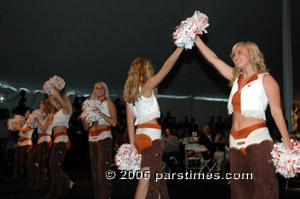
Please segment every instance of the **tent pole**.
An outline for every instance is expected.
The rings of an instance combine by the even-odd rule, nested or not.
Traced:
[[[284,100],[285,114],[285,118],[288,122],[288,129],[290,133],[293,129],[292,128],[292,117],[291,113],[292,109],[293,93],[293,77],[292,73],[293,69],[292,58],[291,37],[290,13],[290,0],[283,0],[282,3],[282,29],[283,61],[283,86]]]

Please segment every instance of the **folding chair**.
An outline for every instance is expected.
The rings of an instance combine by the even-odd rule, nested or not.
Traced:
[[[210,153],[205,146],[206,145],[199,145],[199,151],[201,155],[200,158],[200,171],[198,172],[202,172],[206,167],[208,170],[208,172],[210,172],[214,170],[214,169],[218,170],[218,165],[217,161],[216,161],[213,156],[213,158],[210,158]]]
[[[200,160],[201,156],[199,148],[200,145],[198,144],[186,144],[185,147],[185,161],[186,169],[191,169],[195,170],[200,168]]]

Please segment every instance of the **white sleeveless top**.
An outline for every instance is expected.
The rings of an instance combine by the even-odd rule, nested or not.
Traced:
[[[263,73],[257,74],[257,79],[252,81],[245,85],[244,86],[241,90],[241,112],[242,116],[248,117],[252,117],[261,119],[266,120],[265,112],[267,108],[268,104],[268,99],[265,90],[263,86],[263,76],[270,73],[264,72]],[[233,96],[238,90],[238,77],[234,82],[234,83],[231,90],[227,107],[228,109],[228,114],[232,114],[233,113],[233,109],[232,100]]]
[[[45,132],[43,131],[39,128],[37,128],[37,132],[38,134],[43,133],[45,133],[51,135],[52,133],[53,123],[52,121],[48,128]],[[41,122],[40,120],[41,125],[44,125],[45,121],[46,120],[42,120]]]
[[[150,121],[155,118],[159,118],[160,116],[160,109],[156,98],[154,94],[154,91],[152,91],[152,95],[148,98],[141,96],[141,99],[133,105],[132,103],[126,103],[129,105],[130,109],[133,113],[136,119],[134,125],[137,125],[146,123],[149,121]]]
[[[108,106],[109,100],[105,100],[101,103],[100,110],[100,111],[109,117],[110,117],[109,109]],[[111,126],[111,124],[107,122],[104,118],[100,117],[102,118],[98,120],[98,124],[101,125],[107,125]]]
[[[66,126],[67,128],[69,127],[68,124],[70,119],[70,115],[72,114],[67,114],[66,116],[63,112],[63,109],[61,109],[56,113],[54,114],[53,121],[53,127],[58,126]]]
[[[19,140],[17,144],[19,146],[33,145],[32,144],[32,135],[34,131],[34,129],[31,129],[26,132],[19,132],[19,134],[18,134],[20,138],[27,138],[26,139],[26,140],[22,142],[21,142],[19,138]],[[26,124],[25,124],[26,126],[28,125]]]
[[[53,123],[52,121],[48,128],[45,132],[43,131],[39,128],[37,128],[37,133],[39,134],[44,133],[50,135],[48,136],[43,136],[39,138],[37,144],[39,144],[43,142],[49,142],[51,141],[51,137],[50,137],[52,134]],[[44,125],[45,120],[43,120],[39,122],[42,123],[40,124]]]

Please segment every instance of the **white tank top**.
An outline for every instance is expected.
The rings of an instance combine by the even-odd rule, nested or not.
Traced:
[[[63,109],[61,109],[56,113],[54,114],[53,121],[53,127],[58,126],[66,126],[68,128],[69,126],[68,125],[70,118],[70,114],[65,115],[63,112]]]
[[[148,122],[155,118],[159,118],[160,116],[160,109],[156,98],[153,91],[151,97],[147,98],[143,96],[141,96],[141,99],[137,102],[135,102],[135,105],[128,103],[128,104],[136,119],[135,121],[135,125],[143,124]]]
[[[26,140],[21,142],[19,138],[19,140],[17,144],[19,146],[33,145],[32,144],[32,135],[34,131],[34,129],[31,129],[26,132],[19,132],[19,134],[18,134],[20,138],[26,138]],[[26,126],[28,125],[26,124],[25,124]]]
[[[109,101],[107,100],[106,100],[102,102],[100,107],[100,111],[109,117],[110,117],[110,115],[108,105]],[[102,118],[98,120],[98,124],[101,125],[107,125],[111,126],[110,123],[108,123],[105,119],[101,117]]]
[[[38,134],[43,133],[45,133],[51,135],[52,133],[53,123],[52,121],[48,128],[45,132],[43,131],[39,128],[37,128],[37,132]],[[41,125],[44,125],[45,121],[46,120],[42,120],[41,122],[40,120]]]

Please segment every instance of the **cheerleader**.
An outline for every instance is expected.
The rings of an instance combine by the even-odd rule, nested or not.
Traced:
[[[19,124],[16,124],[16,127],[19,132],[19,137],[15,154],[14,165],[13,176],[12,181],[17,181],[20,176],[20,175],[24,173],[24,169],[28,170],[28,163],[30,155],[30,151],[31,151],[33,145],[32,142],[32,135],[34,131],[34,129],[29,127],[26,121],[22,128]],[[31,110],[27,110],[25,114],[25,120],[27,120],[28,119],[30,114],[31,114]]]
[[[97,82],[94,86],[94,90],[91,96],[91,100],[95,100],[101,102],[100,110],[97,110],[100,117],[99,121],[94,122],[90,128],[88,123],[84,119],[83,125],[86,131],[89,129],[89,136],[88,138],[90,154],[91,168],[95,199],[108,199],[112,193],[112,185],[110,181],[105,176],[105,172],[111,168],[112,158],[112,135],[110,126],[116,127],[117,121],[116,108],[114,104],[109,98],[109,94],[107,86],[104,82]]]
[[[270,105],[270,111],[281,134],[285,148],[291,150],[292,148],[288,132],[281,109],[280,96],[280,90],[277,82],[267,71],[264,59],[263,54],[255,43],[249,41],[236,43],[232,49],[231,57],[234,64],[234,68],[224,62],[197,36],[195,43],[197,47],[205,58],[220,72],[222,76],[229,80],[232,87],[228,102],[228,113],[231,114],[233,119],[230,136],[230,165],[231,173],[236,174],[251,173],[253,176],[253,180],[245,179],[241,179],[231,180],[231,199],[240,198],[265,198],[274,199],[279,197],[279,188],[274,166],[271,160],[271,153],[273,146],[273,142],[265,123],[266,119],[265,112],[269,103]]]
[[[51,137],[52,133],[52,122],[53,118],[54,108],[51,104],[49,98],[41,100],[40,109],[46,114],[42,121],[39,121],[36,117],[35,120],[38,128],[37,130],[38,134],[38,138],[37,145],[33,149],[30,156],[28,168],[29,184],[29,188],[33,188],[35,190],[43,189],[46,187],[47,171],[47,167],[49,151],[52,145],[52,141]]]
[[[172,68],[182,52],[184,48],[177,48],[173,53],[166,61],[158,73],[154,75],[154,70],[151,61],[146,58],[136,58],[133,62],[129,70],[127,80],[124,87],[124,99],[126,103],[126,117],[130,143],[135,145],[137,149],[142,156],[141,165],[141,172],[145,175],[139,180],[135,195],[136,199],[148,198],[147,199],[169,198],[166,182],[162,180],[155,181],[155,173],[162,173],[162,161],[161,138],[161,127],[156,119],[160,117],[160,111],[156,96],[156,86],[159,84]],[[150,171],[150,178],[146,175]],[[136,133],[134,133],[135,129],[136,125]]]
[[[64,89],[59,92],[56,88],[52,88],[53,94],[50,95],[50,101],[57,111],[53,117],[53,132],[54,142],[53,147],[51,151],[49,163],[49,171],[51,176],[50,189],[49,193],[43,198],[49,198],[51,199],[58,198],[61,194],[69,191],[70,193],[74,189],[75,183],[69,179],[68,175],[62,170],[63,164],[67,150],[70,148],[70,142],[67,134],[67,130],[69,121],[72,111],[72,106],[68,97],[64,92]]]

